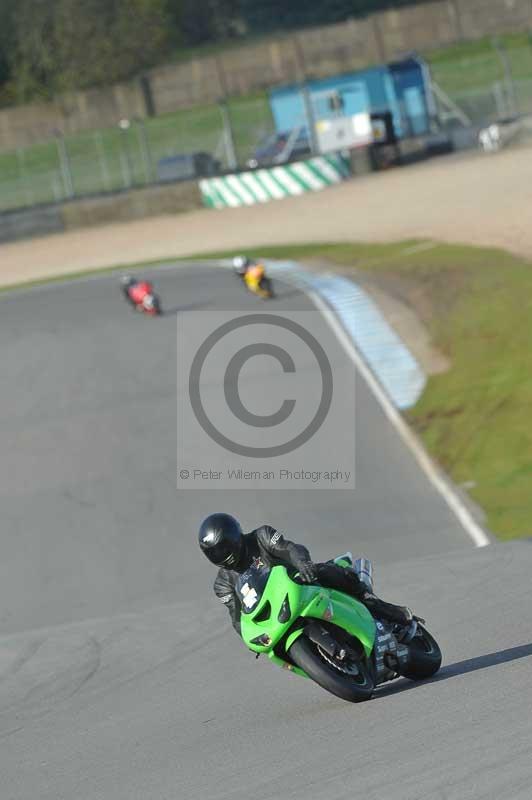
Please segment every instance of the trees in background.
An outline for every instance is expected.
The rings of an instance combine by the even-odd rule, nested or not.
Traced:
[[[190,46],[226,40],[242,34],[244,32],[240,10],[240,0],[168,0],[168,8],[174,21],[174,35],[185,45]]]
[[[270,31],[276,29],[289,29],[326,22],[334,22],[345,19],[355,14],[355,7],[361,3],[356,0],[320,0],[320,2],[314,3],[307,0],[291,0],[287,3],[280,0],[241,0],[241,13],[247,28],[250,32]],[[377,4],[366,2],[366,6],[372,5],[374,10]]]
[[[7,68],[11,95],[21,102],[40,96],[48,96],[59,92],[108,84],[125,79],[158,61],[168,53],[169,33],[167,0],[15,0],[0,0],[0,10],[2,23],[6,20],[8,32],[0,40],[3,60]]]
[[[148,68],[163,62],[182,48],[218,42],[247,34],[258,36],[264,33],[338,21],[384,8],[424,2],[428,0],[291,0],[0,0],[0,104],[47,98],[59,92],[109,84],[130,78]]]
[[[12,66],[10,62],[9,55],[10,48],[13,41],[14,31],[13,32],[14,11],[18,0],[0,0],[0,103],[7,104],[15,101],[11,93],[8,88],[8,83],[10,79]]]
[[[246,29],[251,33],[257,33],[282,29],[290,29],[308,26],[339,22],[352,17],[360,16],[385,9],[426,2],[429,0],[318,0],[283,0],[240,0],[240,10]]]

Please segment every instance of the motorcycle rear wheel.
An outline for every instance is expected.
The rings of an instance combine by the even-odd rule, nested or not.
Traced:
[[[418,633],[408,645],[409,651],[409,658],[405,668],[401,668],[401,675],[412,680],[421,680],[429,678],[439,670],[442,660],[442,654],[439,645],[431,634],[422,625],[418,625]]]
[[[338,697],[350,702],[362,702],[370,699],[375,689],[375,683],[370,669],[364,659],[356,662],[358,675],[348,674],[336,667],[321,652],[319,648],[303,634],[290,646],[289,654],[294,663],[321,687]]]
[[[264,277],[261,282],[260,287],[266,294],[267,299],[271,299],[275,297],[275,295],[273,287],[273,283],[269,277]]]

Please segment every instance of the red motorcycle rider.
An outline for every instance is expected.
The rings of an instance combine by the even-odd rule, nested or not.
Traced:
[[[159,302],[154,290],[153,284],[144,280],[137,280],[129,276],[122,277],[122,290],[126,299],[136,310],[151,314],[156,314],[160,313]]]

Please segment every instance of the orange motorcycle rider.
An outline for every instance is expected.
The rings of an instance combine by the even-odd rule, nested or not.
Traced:
[[[264,298],[271,298],[273,294],[270,281],[266,274],[264,265],[260,262],[244,256],[238,256],[233,259],[233,265],[236,273],[242,280],[249,291]]]

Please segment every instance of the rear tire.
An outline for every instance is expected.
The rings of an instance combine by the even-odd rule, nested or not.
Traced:
[[[365,660],[356,663],[360,673],[358,678],[344,674],[334,667],[321,656],[317,646],[303,634],[290,647],[289,654],[292,661],[320,686],[341,699],[351,702],[362,702],[370,699],[375,688],[375,683],[369,667]]]
[[[273,287],[273,283],[269,277],[264,277],[261,282],[261,289],[267,293],[269,299],[274,299],[275,295]]]
[[[440,668],[442,660],[442,654],[439,645],[431,634],[422,625],[418,625],[418,633],[408,645],[409,651],[409,659],[405,668],[401,668],[401,675],[412,680],[422,680],[432,677]]]

